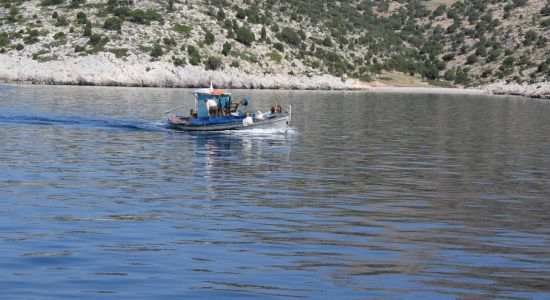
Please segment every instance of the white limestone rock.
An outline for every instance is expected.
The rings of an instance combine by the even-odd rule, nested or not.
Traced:
[[[116,58],[114,54],[107,52],[102,52],[95,55],[72,57],[66,57],[62,60],[49,61],[40,63],[32,59],[9,53],[0,55],[0,80],[8,82],[19,82],[49,84],[79,84],[124,86],[195,87],[208,86],[210,81],[214,82],[216,86],[236,88],[273,89],[370,89],[370,86],[363,82],[350,79],[343,81],[339,78],[329,75],[307,77],[302,75],[297,76],[281,75],[248,74],[234,68],[228,68],[222,71],[209,71],[197,66],[176,67],[171,63],[164,61],[149,61],[148,55],[130,55],[123,60]]]

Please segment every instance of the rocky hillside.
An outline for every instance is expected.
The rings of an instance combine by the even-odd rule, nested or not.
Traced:
[[[146,73],[151,72],[150,77],[173,76],[177,82],[184,74],[192,77],[202,70],[205,78],[214,74],[241,74],[252,80],[257,76],[271,78],[273,85],[281,84],[282,77],[307,79],[326,78],[328,73],[339,81],[372,81],[384,71],[395,71],[422,78],[438,85],[479,85],[503,79],[518,82],[535,82],[548,81],[550,77],[550,1],[543,0],[483,1],[356,0],[340,1],[313,0],[158,0],[0,0],[0,62],[12,70],[1,76],[6,80],[13,80],[24,75],[25,79],[40,78],[41,69],[57,69],[50,73],[61,73],[80,68],[78,78],[87,78],[82,83],[94,83],[93,72],[113,73],[105,83],[126,84],[119,77],[133,71],[143,83]],[[156,68],[171,74],[155,73]]]

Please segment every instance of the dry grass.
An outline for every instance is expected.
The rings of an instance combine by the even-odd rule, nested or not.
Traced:
[[[412,76],[406,75],[402,73],[396,72],[383,72],[381,75],[377,76],[376,82],[386,86],[401,87],[429,87],[432,86],[423,81],[420,77],[416,76]]]
[[[439,5],[443,4],[447,5],[447,7],[451,6],[454,2],[457,2],[457,0],[429,0],[431,1],[426,1],[424,5],[425,5],[427,9],[434,11]]]

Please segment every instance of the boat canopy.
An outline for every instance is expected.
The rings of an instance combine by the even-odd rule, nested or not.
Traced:
[[[222,110],[227,109],[231,107],[231,94],[227,93],[223,90],[215,90],[212,88],[208,89],[200,89],[195,91],[194,94],[196,102],[197,116],[200,118],[205,118],[209,117],[208,109],[206,103],[210,99],[214,100],[218,106],[218,109]]]

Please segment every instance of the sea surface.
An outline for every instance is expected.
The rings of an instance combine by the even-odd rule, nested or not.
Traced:
[[[266,111],[273,102],[293,105],[291,129],[211,133],[183,133],[164,128],[165,111],[182,105],[185,113],[194,106],[191,90],[183,89],[0,85],[0,299],[400,299],[550,299],[550,102],[522,98],[463,95],[314,91],[232,90],[234,99],[252,98],[251,110]]]

